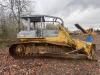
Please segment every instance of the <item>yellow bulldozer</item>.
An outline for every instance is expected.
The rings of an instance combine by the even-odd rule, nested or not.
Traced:
[[[79,29],[86,35],[96,36],[97,34],[94,30],[93,32],[93,28],[90,28],[86,30],[78,24],[75,24],[75,26]]]
[[[18,57],[28,57],[41,56],[58,57],[64,58],[79,59],[85,59],[96,60],[95,49],[95,44],[93,44],[89,42],[82,41],[77,39],[72,39],[69,34],[69,32],[65,29],[63,20],[59,17],[50,16],[46,15],[33,15],[29,16],[23,16],[21,17],[23,21],[27,23],[23,23],[28,27],[24,30],[20,31],[17,35],[18,43],[12,44],[9,48],[9,52],[11,56],[15,58]]]

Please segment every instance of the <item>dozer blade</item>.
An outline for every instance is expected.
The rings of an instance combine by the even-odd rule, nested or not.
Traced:
[[[89,56],[88,54],[88,59],[92,60],[96,60],[97,62],[96,51],[95,53],[96,49],[96,45],[94,44],[92,44],[92,46]]]

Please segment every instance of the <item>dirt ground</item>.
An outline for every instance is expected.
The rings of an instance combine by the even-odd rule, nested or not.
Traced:
[[[8,48],[4,48],[0,49],[0,75],[100,75],[100,44],[99,46],[100,42],[100,35],[94,37],[93,38],[92,42],[96,44],[97,44],[96,47],[96,53],[98,61],[83,60],[67,59],[60,59],[52,58],[54,59],[50,58],[41,58],[25,59],[15,59],[9,55]],[[85,40],[85,36],[75,35],[72,37],[80,39]]]

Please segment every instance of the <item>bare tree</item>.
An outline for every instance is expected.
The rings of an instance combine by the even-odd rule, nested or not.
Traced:
[[[20,16],[25,14],[25,13],[29,14],[28,13],[26,13],[31,11],[30,8],[31,6],[29,5],[33,5],[32,7],[34,7],[34,5],[35,2],[33,2],[25,0],[9,0],[12,12],[16,20],[19,25],[18,28],[20,32],[21,27],[20,22]]]
[[[19,33],[17,32],[21,30],[22,24],[20,20],[20,16],[23,15],[28,15],[33,13],[31,13],[32,11],[31,7],[34,8],[34,6],[35,2],[33,0],[33,2],[25,0],[2,0],[0,3],[0,43],[2,43],[2,42],[7,44],[8,43],[9,44],[13,39],[13,41],[16,40],[16,34]],[[34,12],[34,9],[33,10]]]
[[[7,34],[6,32],[6,28],[5,19],[5,8],[4,10],[5,6],[1,4],[0,5],[1,5],[0,8],[0,22],[1,30],[1,34],[2,38],[5,38]]]

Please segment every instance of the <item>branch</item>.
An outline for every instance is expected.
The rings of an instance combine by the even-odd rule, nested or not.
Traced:
[[[14,4],[13,0],[9,0],[9,1],[11,5],[11,9],[14,16],[17,22],[19,22],[15,13],[13,7],[14,9]]]
[[[4,5],[0,3],[1,6],[6,7],[8,7]]]

